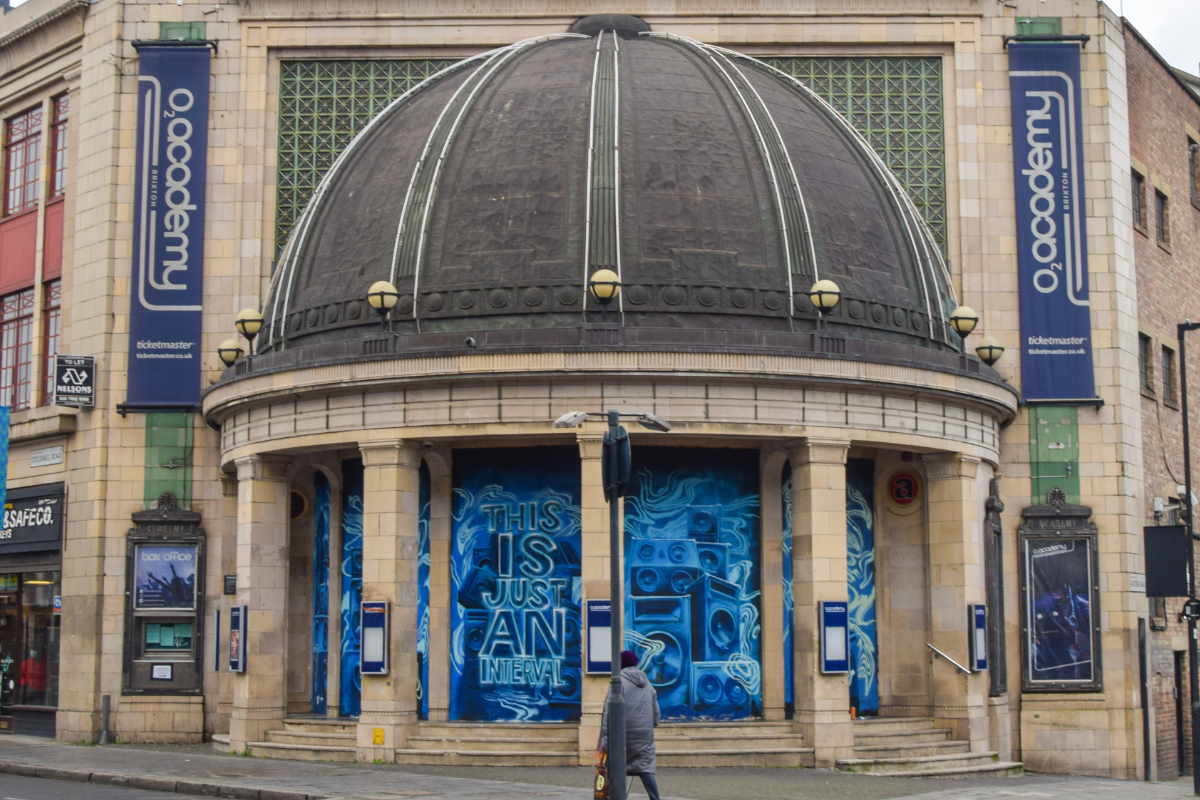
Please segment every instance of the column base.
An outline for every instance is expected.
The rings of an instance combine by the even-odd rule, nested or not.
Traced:
[[[385,714],[364,712],[360,715],[356,731],[356,762],[361,763],[394,763],[396,759],[395,749],[406,747],[410,736],[416,732],[417,719],[414,713]]]
[[[853,724],[848,711],[826,711],[814,712],[796,710],[792,729],[803,736],[805,746],[813,747],[816,768],[833,768],[839,759],[854,757],[854,741]]]
[[[1000,761],[1008,762],[1013,760],[1012,735],[1012,720],[1007,696],[988,697],[989,739],[989,749],[998,751]]]
[[[230,721],[230,753],[239,754],[246,750],[249,743],[266,741],[266,731],[281,728],[287,712],[283,707],[257,708],[249,709],[234,707]]]
[[[971,752],[984,752],[990,749],[992,719],[988,716],[987,697],[969,696],[965,697],[935,698],[933,712],[934,718],[952,731],[951,739],[970,742]]]

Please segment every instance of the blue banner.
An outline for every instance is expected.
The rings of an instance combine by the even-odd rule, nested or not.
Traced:
[[[1080,52],[1078,43],[1013,43],[1009,45],[1021,332],[1022,395],[1027,403],[1048,400],[1089,400],[1095,397],[1089,303],[1080,76]]]
[[[451,720],[530,722],[558,722],[579,720],[582,687],[580,462],[576,447],[551,447],[461,450],[453,463],[451,582]]]
[[[851,706],[862,716],[878,715],[878,652],[876,610],[876,583],[874,529],[874,461],[869,459],[848,459],[846,470],[847,567],[849,649],[851,674],[850,689]]]
[[[196,42],[194,46],[142,44],[139,49],[138,113],[129,340],[128,386],[125,406],[136,408],[195,407],[200,400],[202,288],[210,51],[206,44]]]

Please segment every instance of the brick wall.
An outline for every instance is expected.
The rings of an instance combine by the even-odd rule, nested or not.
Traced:
[[[1168,513],[1156,518],[1152,508],[1155,496],[1174,502],[1173,485],[1184,483],[1177,353],[1175,391],[1167,391],[1162,360],[1162,347],[1176,348],[1176,324],[1187,318],[1200,321],[1200,209],[1190,198],[1188,148],[1189,136],[1200,130],[1200,101],[1179,84],[1145,41],[1128,26],[1126,30],[1131,149],[1135,170],[1143,175],[1146,225],[1135,229],[1135,259],[1137,272],[1139,333],[1150,340],[1150,389],[1142,389],[1142,426],[1144,461],[1144,509],[1146,525],[1169,524],[1174,521]],[[1152,632],[1150,690],[1154,702],[1158,779],[1171,780],[1179,775],[1175,682],[1175,649],[1186,647],[1186,626],[1178,621],[1181,600],[1167,600],[1167,630]],[[1200,397],[1195,379],[1200,373],[1200,336],[1189,339],[1188,369],[1191,376],[1191,423],[1193,431],[1200,431]],[[1168,243],[1159,244],[1154,202],[1156,191],[1167,196]],[[1191,771],[1190,715],[1184,712],[1186,762],[1181,771]],[[1182,685],[1184,709],[1188,708],[1188,665],[1184,656]]]

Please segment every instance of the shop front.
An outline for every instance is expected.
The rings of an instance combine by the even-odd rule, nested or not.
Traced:
[[[63,489],[61,483],[9,490],[5,510],[3,531],[0,535],[0,733],[15,733],[54,737],[59,685],[59,659],[61,552]]]

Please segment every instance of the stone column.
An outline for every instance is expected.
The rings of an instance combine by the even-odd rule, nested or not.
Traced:
[[[785,716],[785,663],[782,633],[784,629],[783,613],[784,603],[782,535],[783,531],[782,470],[788,456],[787,452],[776,449],[764,449],[760,455],[761,587],[762,698],[764,720],[783,720]]]
[[[966,668],[969,657],[967,604],[985,602],[983,574],[982,511],[978,484],[979,458],[961,454],[942,454],[922,457],[927,470],[930,603],[930,643]],[[986,750],[989,736],[987,713],[988,683],[987,673],[965,674],[949,662],[930,652],[934,716],[950,725],[957,740],[970,741],[973,752]]]
[[[603,435],[607,425],[587,421],[577,437],[581,461],[581,554],[585,604],[583,611],[586,615],[586,600],[610,598],[610,554],[608,505],[604,497],[601,463]],[[581,719],[579,730],[579,755],[581,765],[593,763],[596,744],[599,736],[603,706],[610,682],[610,675],[583,675]],[[586,662],[586,629],[582,645],[585,649],[580,659]],[[586,625],[586,620],[581,620],[581,625]]]
[[[245,642],[246,671],[233,677],[233,706],[230,727],[231,752],[242,752],[250,742],[264,741],[266,730],[280,727],[286,713],[286,652],[287,624],[286,603],[288,568],[289,484],[287,473],[289,462],[286,458],[254,455],[237,459],[237,540],[236,549],[237,603],[248,607],[248,616]]]
[[[824,600],[847,601],[846,473],[845,468],[850,442],[843,440],[809,439],[789,444],[792,469],[793,591],[794,602],[795,694],[794,726],[807,744],[815,749],[816,767],[832,767],[838,758],[853,756],[853,742],[848,679],[846,675],[821,675],[819,657],[818,602]]]
[[[363,600],[390,602],[390,667],[387,675],[362,677],[361,712],[357,729],[357,757],[359,762],[395,762],[395,748],[404,747],[417,722],[418,683],[417,634],[418,622],[418,589],[417,585],[420,445],[393,439],[360,443],[364,466],[363,529]]]
[[[434,721],[448,721],[450,706],[450,667],[451,595],[450,568],[452,532],[451,506],[452,502],[451,450],[436,448],[424,456],[430,471],[430,589],[429,598],[430,614],[429,637],[429,720]]]

